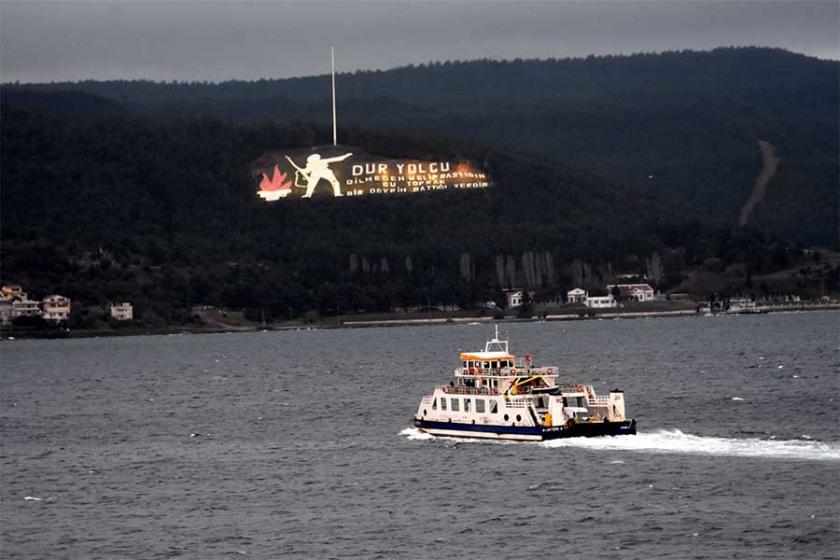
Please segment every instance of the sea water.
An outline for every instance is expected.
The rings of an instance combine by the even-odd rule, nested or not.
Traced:
[[[627,413],[638,420],[639,435],[526,443],[437,438],[418,432],[409,423],[422,395],[449,381],[460,350],[479,349],[492,334],[490,325],[439,326],[3,342],[0,346],[1,390],[0,555],[7,558],[691,558],[839,558],[840,476],[838,312],[770,315],[501,324],[514,352],[534,354],[538,364],[559,366],[563,382],[594,384],[598,393],[621,387],[626,393]]]

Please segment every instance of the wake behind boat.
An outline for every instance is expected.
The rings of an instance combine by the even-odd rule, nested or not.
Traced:
[[[508,341],[499,339],[497,325],[494,338],[486,343],[483,351],[460,353],[461,367],[455,369],[454,378],[449,384],[437,387],[432,395],[424,396],[413,420],[414,426],[432,435],[516,440],[539,441],[566,437],[631,435],[636,433],[636,421],[625,417],[624,393],[617,389],[604,396],[597,395],[591,385],[557,383],[558,371],[557,367],[535,367],[530,355],[518,359],[510,353]]]

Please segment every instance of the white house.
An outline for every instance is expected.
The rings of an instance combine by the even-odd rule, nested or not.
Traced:
[[[71,310],[71,302],[69,298],[59,295],[54,294],[44,298],[42,303],[43,307],[43,318],[48,321],[57,323],[68,320]]]
[[[506,294],[507,300],[507,304],[508,308],[513,308],[522,306],[524,302],[524,295],[522,291],[513,291]]]
[[[118,321],[127,321],[133,319],[133,307],[131,303],[125,302],[121,303],[115,303],[110,305],[110,314],[112,318]]]
[[[585,304],[588,297],[588,292],[585,290],[579,288],[575,288],[567,292],[567,302],[570,304]]]
[[[21,286],[16,284],[5,284],[0,289],[0,295],[3,299],[18,300],[24,300],[28,299],[26,292],[24,292]]]
[[[646,302],[654,300],[654,291],[651,286],[645,283],[646,284],[617,284],[617,286],[621,293],[620,298],[623,301],[629,301]],[[616,286],[616,285],[608,285],[607,289],[610,294]]]
[[[592,308],[613,308],[617,307],[617,302],[611,294],[607,296],[591,297],[587,297],[585,301],[585,306]]]

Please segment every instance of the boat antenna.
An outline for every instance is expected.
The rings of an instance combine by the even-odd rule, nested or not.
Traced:
[[[495,340],[498,341],[499,339],[499,327],[497,323],[495,326]]]
[[[336,146],[337,144],[337,133],[336,110],[335,76],[335,60],[334,47],[331,47],[331,73],[332,95],[332,109],[333,131],[333,145]]]

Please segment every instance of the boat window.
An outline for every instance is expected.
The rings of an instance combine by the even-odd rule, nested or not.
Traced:
[[[484,399],[476,399],[475,404],[475,409],[477,413],[484,413],[485,411],[485,403]]]
[[[492,399],[490,402],[490,413],[494,414],[498,412],[498,403],[496,399]]]
[[[437,410],[437,399],[434,399],[433,402],[432,406],[432,410]]]
[[[462,367],[468,367],[468,363],[467,361],[463,361],[462,363]]]
[[[446,398],[441,398],[440,405],[441,403],[441,410],[446,411],[447,409],[447,403]]]
[[[464,400],[464,411],[466,412],[470,412],[470,409],[471,399],[467,398],[465,399]]]
[[[488,369],[490,366],[489,362],[485,361],[484,363],[483,361],[483,367],[484,369]]]
[[[451,398],[451,409],[454,413],[455,412],[459,411],[460,407],[459,406],[459,399],[457,398]]]
[[[499,366],[497,361],[493,361],[491,365],[491,366],[493,369],[497,369]]]
[[[576,396],[578,397],[571,396],[567,396],[563,398],[564,406],[569,407],[584,407],[586,406],[584,402],[584,397]]]

